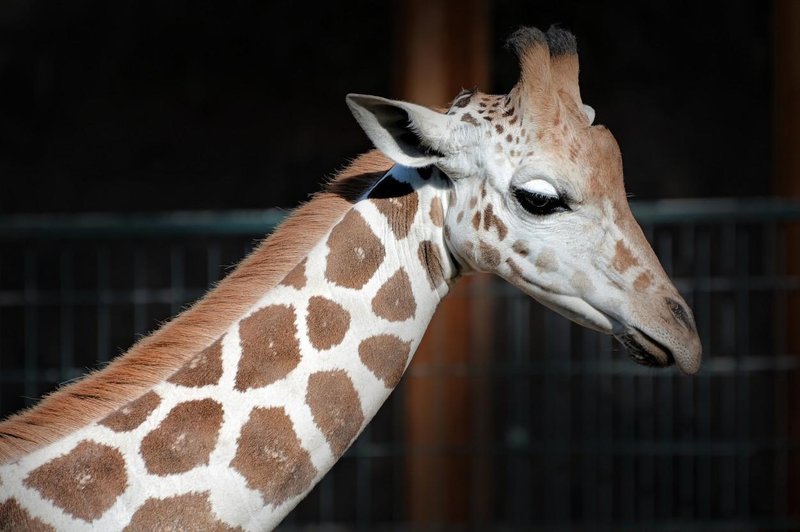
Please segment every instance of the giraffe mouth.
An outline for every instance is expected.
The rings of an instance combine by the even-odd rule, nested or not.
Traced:
[[[667,367],[676,363],[671,350],[662,343],[638,328],[634,328],[632,332],[615,336],[626,348],[632,360],[639,364],[650,367]]]

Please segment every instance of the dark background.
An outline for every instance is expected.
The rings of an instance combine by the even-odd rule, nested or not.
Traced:
[[[171,210],[292,207],[318,188],[322,179],[370,146],[343,103],[347,91],[396,96],[397,72],[393,60],[404,29],[399,2],[284,2],[92,1],[6,0],[0,4],[0,213]],[[520,24],[545,28],[556,22],[578,35],[584,101],[597,109],[597,121],[611,127],[622,147],[629,192],[641,198],[769,195],[771,167],[771,70],[770,3],[761,1],[685,3],[568,1],[539,3],[502,0],[489,4],[491,85],[482,90],[505,93],[516,81],[516,64],[502,42]]]

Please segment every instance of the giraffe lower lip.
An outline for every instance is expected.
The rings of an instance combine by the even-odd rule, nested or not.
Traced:
[[[651,367],[665,367],[675,364],[673,353],[666,346],[636,327],[632,333],[616,336],[627,349],[632,359],[639,364]]]

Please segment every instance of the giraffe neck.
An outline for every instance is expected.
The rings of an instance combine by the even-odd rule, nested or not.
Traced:
[[[443,221],[448,199],[447,183],[435,170],[394,167],[334,226],[280,284],[269,291],[217,341],[147,393],[102,420],[0,469],[0,522],[25,523],[25,518],[72,529],[153,528],[165,517],[188,526],[225,526],[259,529],[273,527],[307,494],[345,451],[396,386],[419,343],[434,312],[459,272],[445,245]]]

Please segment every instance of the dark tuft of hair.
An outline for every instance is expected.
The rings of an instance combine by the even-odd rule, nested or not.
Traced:
[[[575,36],[568,31],[555,26],[551,26],[546,33],[546,39],[550,51],[550,55],[554,57],[569,54],[577,54],[577,44]]]
[[[512,50],[517,57],[521,58],[525,51],[538,44],[548,44],[547,38],[541,30],[531,27],[520,27],[506,40],[506,47]]]

